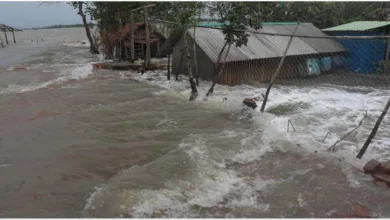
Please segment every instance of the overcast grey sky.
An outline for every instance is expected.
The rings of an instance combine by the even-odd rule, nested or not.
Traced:
[[[17,28],[26,28],[46,26],[52,25],[63,24],[69,24],[82,23],[81,17],[77,15],[77,11],[72,7],[64,2],[58,3],[39,5],[39,2],[0,2],[0,24],[5,24]]]

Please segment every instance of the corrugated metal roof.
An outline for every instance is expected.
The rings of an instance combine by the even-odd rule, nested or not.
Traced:
[[[390,25],[390,22],[388,21],[357,21],[353,22],[337,26],[329,28],[323,29],[323,31],[365,31],[378,28],[383,27]]]
[[[301,40],[302,40],[308,44],[318,52],[322,53],[326,53],[338,51],[342,51],[344,50],[342,46],[334,40],[325,38],[303,38],[302,36]],[[327,36],[327,35],[310,23],[308,23],[299,27],[296,32],[297,35],[301,35],[306,36],[304,35],[317,36]],[[296,25],[286,25],[285,27],[291,31],[291,33],[294,29]]]
[[[260,23],[264,26],[282,25],[295,25],[298,23],[296,22],[262,22]],[[305,23],[300,23],[303,24],[307,24]]]
[[[228,62],[253,59],[259,59],[281,57],[289,41],[289,37],[283,36],[275,36],[251,33],[247,33],[250,35],[248,41],[247,46],[236,47],[232,46],[226,61]],[[302,55],[344,51],[343,47],[334,40],[330,39],[313,38],[308,40],[304,38],[300,38],[294,37],[287,54],[288,56],[295,55]],[[207,28],[197,27],[195,40],[199,46],[210,58],[213,62],[217,62],[218,56],[225,42],[223,34],[221,30]],[[263,26],[262,31],[277,34],[291,34],[296,25],[277,25],[273,26]],[[301,24],[298,28],[298,33],[303,33],[313,35],[325,35],[318,29],[308,22],[307,24]],[[193,36],[193,29],[188,29],[189,36]]]

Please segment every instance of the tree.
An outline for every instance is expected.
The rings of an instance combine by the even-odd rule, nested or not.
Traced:
[[[202,2],[172,2],[168,10],[165,10],[165,12],[160,11],[162,12],[158,15],[166,20],[169,20],[177,24],[171,27],[175,30],[173,31],[178,31],[183,33],[183,53],[185,56],[187,62],[188,74],[191,90],[191,94],[189,100],[192,101],[196,99],[198,95],[198,93],[194,75],[193,73],[193,69],[191,56],[190,49],[188,42],[188,35],[187,31],[190,26],[196,23],[199,14],[204,6]]]
[[[388,2],[377,2],[376,5],[376,7],[371,7],[371,10],[367,11],[366,15],[365,13],[365,18],[370,19],[368,20],[385,21],[389,21],[390,19],[390,5]],[[379,5],[377,4],[379,3]],[[372,5],[374,5],[373,3]]]
[[[78,14],[81,16],[86,33],[88,40],[90,44],[90,52],[94,54],[99,54],[99,52],[92,38],[89,27],[87,21],[86,16],[83,10],[83,5],[88,3],[84,2],[80,1],[81,2],[71,2],[71,3],[75,9],[78,9]]]
[[[215,72],[219,72],[214,77],[212,85],[208,91],[206,97],[212,94],[215,86],[218,81],[223,73],[227,57],[233,43],[236,47],[240,47],[243,45],[247,45],[249,35],[245,32],[236,30],[245,30],[248,26],[253,28],[257,30],[257,29],[261,28],[261,24],[260,20],[262,16],[261,7],[261,3],[251,2],[218,2],[215,7],[211,7],[211,14],[217,13],[220,17],[221,21],[227,21],[230,23],[225,23],[222,31],[225,36],[225,43],[220,53],[217,61],[216,66]],[[220,61],[223,55],[222,55],[226,47],[227,47],[222,64],[220,67]]]

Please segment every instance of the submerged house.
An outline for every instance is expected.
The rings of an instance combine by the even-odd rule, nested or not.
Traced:
[[[287,45],[290,37],[288,36],[268,35],[253,33],[247,33],[250,34],[247,46],[236,47],[232,45],[226,60],[224,72],[218,83],[228,85],[236,85],[248,81],[266,82],[270,80],[276,69]],[[284,63],[278,78],[289,78],[316,75],[326,71],[330,70],[330,64],[331,56],[339,54],[345,51],[341,45],[332,39],[314,38],[304,38],[294,37],[289,49]],[[214,68],[217,62],[219,54],[225,41],[224,36],[221,30],[202,27],[197,27],[195,33],[196,49],[199,73],[199,77],[204,80],[213,80]],[[172,73],[188,74],[186,59],[183,59],[181,51],[183,47],[183,38],[180,33],[172,33],[157,55],[163,56],[168,54],[172,54]],[[261,31],[264,32],[278,34],[292,34],[296,24],[291,22],[264,22]],[[326,36],[323,32],[310,23],[301,23],[298,28],[296,35],[303,35]],[[189,47],[192,51],[193,45],[193,29],[187,30]],[[222,26],[223,24],[214,22],[200,25],[207,26]]]
[[[147,40],[146,37],[146,27],[145,23],[134,23],[134,34],[133,32],[134,39],[134,46],[135,58],[143,59],[145,57]],[[160,32],[162,29],[153,25],[151,27],[150,38],[149,43],[150,41],[151,58],[156,57],[157,52],[162,44],[166,41],[166,34]],[[113,44],[116,44],[122,41],[126,55],[127,54],[129,58],[131,54],[131,43],[130,39],[131,29],[130,25],[125,25],[118,32],[113,40]]]
[[[345,56],[341,57],[341,61],[343,65],[347,70],[365,74],[377,72],[383,70],[383,62],[389,60],[389,44],[387,39],[340,39],[339,41],[349,53]],[[335,36],[368,36],[389,35],[390,23],[389,21],[357,21],[349,23],[329,28],[322,30],[327,34]]]

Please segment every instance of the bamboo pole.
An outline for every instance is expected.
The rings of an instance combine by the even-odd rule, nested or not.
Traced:
[[[2,47],[3,49],[4,47],[3,41],[0,35],[0,43]]]
[[[135,13],[131,12],[130,19],[130,24],[131,28],[130,35],[130,42],[131,58],[131,62],[134,62],[135,58],[134,40],[134,14]]]
[[[144,7],[145,24],[146,38],[146,51],[144,63],[144,69],[148,70],[150,63],[150,31],[148,15],[148,8],[146,7]]]
[[[6,32],[6,30],[4,30],[5,40],[6,40],[6,44],[9,44],[8,39]]]
[[[279,63],[279,64],[274,74],[271,79],[270,83],[266,91],[266,92],[261,108],[261,112],[265,112],[264,111],[268,98],[268,96],[270,92],[271,88],[273,84],[280,72],[281,68],[283,64],[289,48],[293,39],[293,36],[292,36],[291,36],[285,50],[282,58]],[[293,32],[293,35],[295,34],[299,26],[299,24],[298,22]]]
[[[15,32],[14,34],[14,29],[12,29],[13,40],[16,45]]]
[[[170,62],[171,64],[170,59],[170,54],[168,54],[168,63],[167,68],[168,72],[167,73],[167,79],[170,80]]]
[[[370,134],[365,143],[359,152],[357,156],[358,160],[359,158],[360,160],[365,153],[368,147],[372,140],[375,136],[378,129],[384,117],[387,113],[390,107],[390,97],[384,109],[381,114],[377,120],[377,121],[373,129]]]
[[[194,27],[193,36],[193,55],[195,68],[194,69],[194,76],[196,80],[196,85],[199,86],[199,77],[198,64],[197,59],[196,42],[196,27]]]
[[[119,62],[123,61],[122,60],[122,36],[120,36],[119,47]],[[121,32],[122,27],[121,16],[119,8],[117,9],[118,11],[116,12],[118,12],[117,16],[118,16],[119,29]]]

